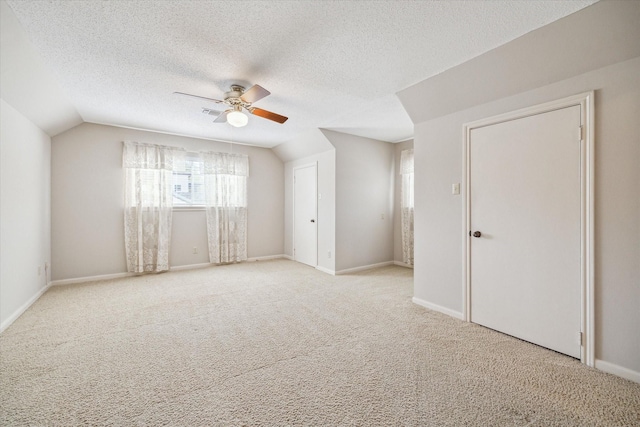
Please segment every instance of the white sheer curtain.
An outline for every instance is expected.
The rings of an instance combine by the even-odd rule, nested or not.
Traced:
[[[216,264],[229,263],[247,260],[247,178],[249,174],[249,163],[247,155],[210,152],[201,153],[204,166],[204,182],[209,252],[210,262]]]
[[[402,239],[403,262],[410,265],[414,265],[414,154],[413,149],[401,151],[401,161],[400,172],[402,177],[401,194],[401,217]]]
[[[175,164],[183,158],[182,150],[177,148],[131,142],[124,142],[123,163],[125,174],[125,243],[128,272],[139,273],[165,271],[169,269],[169,251],[172,217],[172,184],[173,180],[172,173]]]

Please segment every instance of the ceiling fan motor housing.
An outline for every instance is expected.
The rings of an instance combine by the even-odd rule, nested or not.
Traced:
[[[241,99],[241,97],[246,89],[242,86],[238,85],[231,85],[231,91],[225,93],[225,98],[224,102],[229,105],[233,107],[239,106],[243,108],[249,108],[252,104]]]

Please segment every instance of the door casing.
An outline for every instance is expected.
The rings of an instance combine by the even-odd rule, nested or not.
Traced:
[[[594,92],[591,91],[561,99],[468,123],[463,126],[463,193],[462,214],[463,282],[462,290],[464,314],[464,320],[470,321],[471,296],[471,281],[469,232],[471,225],[469,184],[470,176],[470,138],[472,129],[483,127],[577,105],[581,107],[580,175],[581,221],[580,227],[581,253],[581,323],[582,331],[581,362],[593,367],[595,363],[594,322],[594,160]]]

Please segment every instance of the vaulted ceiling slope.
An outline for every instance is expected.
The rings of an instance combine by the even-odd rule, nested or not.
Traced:
[[[442,73],[420,82],[399,92],[398,96],[414,123],[419,123],[479,105],[501,99],[640,56],[640,1],[623,1],[601,1],[595,5],[538,29]]]
[[[596,2],[595,0],[551,1],[269,1],[29,1],[11,0],[7,1],[50,76],[84,121],[271,147],[287,142],[312,129],[323,128],[393,142],[411,138],[414,126],[395,94],[399,91]],[[273,93],[259,102],[259,107],[290,117],[283,125],[252,116],[244,129],[213,123],[211,117],[201,113],[203,108],[220,108],[215,104],[171,94],[176,90],[220,99],[232,84],[261,85]],[[3,71],[3,99],[7,82]]]

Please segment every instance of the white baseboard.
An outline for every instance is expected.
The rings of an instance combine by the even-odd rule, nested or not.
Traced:
[[[352,268],[341,270],[335,272],[336,275],[340,275],[358,272],[372,269],[386,266],[393,265],[395,261],[387,261],[385,262],[384,262],[368,265]]]
[[[315,268],[320,271],[331,275],[336,275],[336,272],[333,270],[328,269],[324,267],[318,266],[315,267]]]
[[[126,273],[117,273],[102,275],[82,277],[76,278],[57,280],[51,281],[51,286],[57,286],[73,284],[88,282],[121,278],[127,277],[136,275],[133,273],[124,272]]]
[[[292,259],[288,256],[283,254],[276,254],[278,255],[273,255],[257,257],[248,258],[247,261],[249,262],[262,261],[276,259],[284,259],[282,258],[288,259]]]
[[[32,297],[20,307],[10,316],[4,321],[0,325],[0,334],[7,328],[16,320],[33,304],[52,286],[51,282],[41,289]]]
[[[207,263],[200,263],[198,264],[194,264],[178,266],[174,266],[170,267],[170,271],[177,271],[197,269],[214,266],[217,264]],[[257,257],[248,258],[245,262],[253,262],[285,258],[286,256],[282,254],[276,254],[278,255],[273,255]]]
[[[595,362],[595,368],[602,371],[624,378],[637,383],[640,383],[640,372],[634,371],[630,369],[622,367],[618,365],[608,362],[602,360],[596,359]]]
[[[427,301],[419,298],[413,297],[412,302],[423,307],[442,313],[460,320],[464,320],[463,313],[441,306]]]
[[[212,264],[210,263],[197,263],[199,264],[195,264],[176,266],[171,266],[169,271],[179,271],[197,269],[204,268],[212,266]]]
[[[282,257],[286,259],[294,261],[292,260],[294,260],[293,256],[287,255],[288,254],[283,254]]]
[[[398,261],[394,261],[393,264],[399,266],[408,268],[413,269],[414,267],[413,265],[407,264],[403,262]]]
[[[65,285],[88,282],[128,277],[137,275],[143,273],[133,273],[125,272],[123,273],[116,273],[103,275],[82,277],[69,279],[55,280],[50,283],[51,286],[58,286]],[[197,264],[175,266],[171,266],[169,271],[178,271],[204,268],[214,265],[210,263],[199,263]],[[256,257],[247,259],[248,262],[283,258],[287,258],[287,255],[277,255],[260,257]]]

